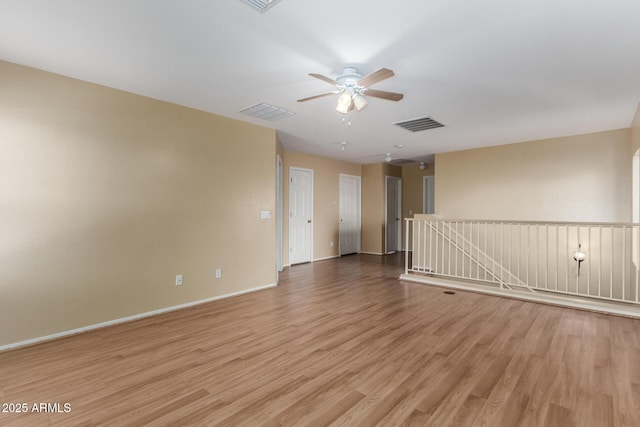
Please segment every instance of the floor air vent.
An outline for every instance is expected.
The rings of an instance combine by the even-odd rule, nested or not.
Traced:
[[[404,121],[396,122],[392,123],[410,131],[415,132],[442,127],[445,125],[428,117],[418,118]]]

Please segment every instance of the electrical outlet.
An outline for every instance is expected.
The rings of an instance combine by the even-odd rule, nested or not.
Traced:
[[[330,243],[330,247],[334,248],[332,247],[334,247],[334,243],[332,240]]]
[[[222,270],[219,268],[215,270],[215,275],[216,279],[218,279],[222,277]]]
[[[177,286],[181,286],[183,283],[183,275],[181,274],[177,275],[176,274],[175,285]]]

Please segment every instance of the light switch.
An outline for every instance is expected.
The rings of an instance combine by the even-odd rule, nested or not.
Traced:
[[[269,210],[265,211],[261,211],[261,219],[270,219],[271,213],[271,211],[267,211]]]

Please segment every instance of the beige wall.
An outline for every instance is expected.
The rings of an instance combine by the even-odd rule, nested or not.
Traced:
[[[384,176],[391,176],[401,178],[402,176],[402,169],[400,166],[384,163],[382,164],[383,174],[383,179],[384,181]]]
[[[403,193],[402,197],[403,213],[403,226],[402,231],[403,241],[403,245],[406,245],[405,238],[406,237],[405,218],[411,218],[415,215],[423,212],[423,180],[424,176],[434,175],[435,166],[433,162],[425,165],[425,169],[421,170],[418,164],[407,165],[402,167],[402,183]],[[409,243],[411,245],[411,235]]]
[[[398,166],[382,163],[362,165],[362,252],[373,254],[384,254],[385,224],[385,176],[389,176],[402,177],[402,169]]]
[[[357,176],[361,176],[361,165],[329,159],[307,154],[285,151],[284,156],[284,212],[288,213],[289,178],[289,167],[296,167],[313,169],[313,211],[313,259],[318,260],[338,256],[339,250],[339,178],[340,174],[345,174]],[[283,234],[283,255],[284,265],[288,265],[288,229],[287,214],[285,218]]]
[[[410,218],[415,214],[423,212],[423,180],[424,176],[434,175],[435,168],[434,163],[428,163],[423,171],[420,169],[418,164],[413,164],[402,167],[403,201],[403,217]]]
[[[384,223],[384,212],[383,208],[384,204],[383,167],[382,163],[362,165],[362,252],[366,253],[381,254],[383,250],[382,243],[382,239]]]
[[[276,146],[275,131],[198,111],[0,61],[0,257],[0,346],[154,310],[275,283],[275,218],[260,221],[260,210],[275,210],[275,164]],[[175,274],[184,274],[184,286],[175,286]],[[222,268],[222,279],[215,280],[215,268]]]
[[[618,130],[462,151],[436,155],[435,192],[435,212],[446,217],[464,219],[530,220],[553,221],[605,221],[625,222],[630,220],[631,160],[629,147],[631,135],[630,129]]]

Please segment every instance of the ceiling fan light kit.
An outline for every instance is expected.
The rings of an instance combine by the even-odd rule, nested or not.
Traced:
[[[368,101],[365,95],[393,101],[399,101],[403,98],[403,94],[391,92],[369,89],[369,86],[391,77],[395,75],[393,71],[385,68],[380,69],[364,77],[353,67],[345,67],[342,72],[335,80],[320,74],[310,73],[309,75],[315,78],[319,79],[335,86],[336,90],[319,94],[297,100],[303,102],[322,97],[338,94],[340,94],[336,111],[342,114],[346,114],[355,108],[359,112],[368,105]]]
[[[350,94],[346,91],[342,93],[342,94],[338,99],[338,104],[336,108],[336,111],[343,114],[347,114],[353,107],[352,98]]]
[[[368,105],[368,101],[367,100],[363,95],[359,93],[355,93],[352,98],[353,102],[354,105],[357,111],[361,111],[363,109]]]

